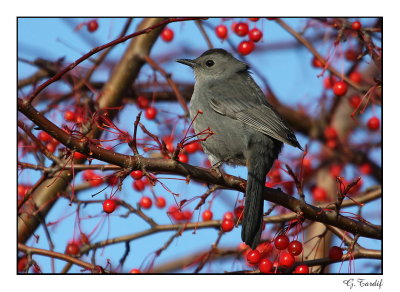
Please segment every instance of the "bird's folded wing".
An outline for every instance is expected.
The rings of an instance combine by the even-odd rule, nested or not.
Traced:
[[[256,130],[280,141],[301,149],[302,149],[293,132],[279,115],[269,104],[265,104],[249,99],[238,98],[234,96],[221,98],[219,95],[218,97],[211,98],[211,107],[217,112],[221,114],[240,121]]]

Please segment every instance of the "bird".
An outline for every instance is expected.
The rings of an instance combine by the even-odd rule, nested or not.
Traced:
[[[242,241],[253,249],[259,244],[263,227],[263,191],[267,174],[280,154],[284,143],[303,150],[291,128],[281,115],[268,103],[262,90],[252,78],[249,65],[241,61],[224,49],[217,48],[208,50],[195,59],[179,59],[175,61],[193,68],[195,80],[194,88],[189,107],[189,113],[192,120],[195,133],[199,133],[209,128],[214,134],[201,142],[204,152],[208,155],[211,165],[219,165],[223,163],[235,166],[241,165],[246,166],[248,170],[241,235]]]

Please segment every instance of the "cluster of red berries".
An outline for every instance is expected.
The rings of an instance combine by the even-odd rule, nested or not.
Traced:
[[[143,172],[140,170],[136,170],[131,172],[131,176],[134,180],[132,184],[132,186],[135,190],[140,192],[144,190],[149,183],[149,179],[148,181],[147,177],[143,177]]]
[[[79,112],[81,112],[81,109],[79,109],[76,111],[66,110],[64,113],[64,120],[68,122],[71,122],[80,124],[84,122],[84,120],[83,115]]]
[[[39,131],[38,138],[39,140],[45,143],[45,146],[47,150],[51,153],[54,153],[57,148],[57,147],[59,144],[59,142],[48,134],[47,132],[41,131],[40,133]]]
[[[255,250],[247,249],[244,254],[248,264],[253,267],[257,265],[261,273],[273,273],[275,266],[275,270],[279,267],[284,269],[288,269],[292,268],[295,264],[295,257],[301,254],[303,250],[302,243],[296,240],[290,242],[288,237],[283,233],[275,238],[274,242],[264,242],[259,244]],[[309,273],[308,266],[304,265],[297,265],[293,272],[294,273],[299,273],[304,274]],[[272,254],[274,246],[279,253],[277,261],[273,262],[267,258]]]
[[[102,177],[92,170],[85,170],[83,173],[83,179],[86,181],[88,181],[90,185],[94,187],[99,186],[102,184],[103,184],[104,181]]]
[[[189,161],[189,154],[193,154],[199,151],[202,151],[202,147],[198,142],[194,142],[194,143],[189,144],[183,148],[183,151],[178,154],[178,161],[182,162],[183,163],[188,163]],[[173,153],[175,151],[174,142],[174,138],[171,136],[164,136],[162,140],[164,141],[166,148],[169,153]]]
[[[239,23],[234,22],[231,27],[231,29],[237,36],[242,37],[248,36],[248,40],[245,40],[239,43],[238,48],[238,52],[243,55],[247,55],[251,53],[255,48],[255,43],[261,40],[263,36],[262,31],[255,27],[256,28],[249,29],[248,23],[244,22],[237,22]],[[228,36],[228,29],[225,25],[221,24],[215,28],[215,32],[218,38],[225,40]],[[258,21],[258,18],[249,18],[250,21]]]
[[[144,96],[138,96],[136,102],[138,107],[145,110],[145,117],[150,120],[154,120],[156,117],[158,112],[157,109],[151,106],[150,107],[150,102],[148,98]]]
[[[147,196],[143,196],[139,201],[139,204],[141,208],[145,209],[149,209],[151,208],[153,204],[153,200],[151,198]],[[157,208],[161,209],[165,207],[166,205],[166,201],[164,197],[158,196],[157,198],[156,196],[155,204]]]
[[[193,213],[189,210],[182,210],[177,207],[178,206],[173,205],[169,207],[167,213],[174,221],[181,222],[188,222],[192,219],[193,215]]]
[[[370,118],[369,118],[366,125],[367,125],[367,128],[371,131],[378,131],[380,128],[380,120],[378,117],[374,116]],[[349,98],[349,105],[355,110],[360,107],[362,100],[362,98],[358,95],[354,95]]]
[[[230,232],[235,226],[236,222],[241,221],[243,217],[244,205],[240,205],[235,208],[233,212],[227,211],[229,212],[224,213],[223,217],[221,221],[221,230],[224,232]],[[205,210],[202,216],[204,221],[211,220],[213,215],[211,211],[209,210]]]
[[[18,259],[17,268],[18,273],[22,273],[26,271],[28,264],[28,260],[27,256],[23,256]],[[37,261],[34,261],[30,264],[32,264],[32,272],[37,274],[42,272],[40,266],[35,262]]]
[[[333,126],[326,126],[324,130],[324,135],[326,142],[326,146],[332,149],[334,149],[337,147],[338,143],[338,134],[336,130]]]

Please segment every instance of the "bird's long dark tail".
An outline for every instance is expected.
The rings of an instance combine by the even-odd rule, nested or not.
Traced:
[[[263,225],[263,190],[265,183],[267,173],[272,165],[263,159],[260,159],[260,152],[252,151],[253,152],[247,160],[248,171],[248,175],[246,193],[244,211],[242,222],[242,229],[241,236],[243,241],[253,249],[255,249],[259,243]]]

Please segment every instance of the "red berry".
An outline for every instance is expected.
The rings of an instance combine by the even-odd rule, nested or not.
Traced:
[[[351,187],[348,193],[351,195],[353,195],[357,193],[358,193],[362,186],[362,181],[360,178],[356,184]],[[347,184],[348,186],[348,183]]]
[[[248,34],[249,35],[249,39],[254,42],[258,42],[263,36],[263,34],[258,28],[254,28],[250,30]]]
[[[152,204],[152,201],[150,197],[145,196],[140,199],[139,204],[142,208],[147,209],[151,208]]]
[[[234,31],[236,30],[236,26],[239,24],[237,22],[233,22],[231,25],[231,30]]]
[[[330,175],[331,173],[332,177],[336,177],[335,178],[340,176],[343,168],[344,167],[340,164],[332,164],[330,167]]]
[[[46,148],[50,153],[54,153],[57,147],[57,145],[54,145],[56,144],[49,142],[51,143],[46,144]]]
[[[17,271],[20,272],[24,272],[27,266],[28,262],[27,256],[25,256],[21,257],[18,261],[17,266]]]
[[[237,35],[242,37],[246,35],[249,31],[249,28],[247,23],[241,22],[239,23],[237,23],[234,29],[234,31]]]
[[[95,174],[93,170],[85,170],[83,173],[83,179],[87,181],[92,179],[92,178]]]
[[[272,252],[273,246],[270,242],[263,242],[258,245],[256,249],[260,252],[262,258],[266,257]]]
[[[315,186],[317,187],[312,188],[312,192],[313,200],[317,202],[320,202],[327,201],[327,193],[324,188],[319,187]]]
[[[173,137],[172,140],[169,136],[167,137],[166,137],[163,139],[166,145],[167,152],[168,150],[171,153],[175,152],[174,151]]]
[[[254,265],[258,264],[261,259],[261,255],[259,251],[255,249],[256,250],[250,250],[247,254],[246,259],[247,257],[247,262],[252,265]]]
[[[297,266],[293,272],[295,274],[307,274],[309,273],[309,269],[307,265],[301,265]]]
[[[164,28],[162,32],[161,33],[161,38],[166,42],[170,42],[172,41],[174,37],[174,33],[172,29],[168,28]]]
[[[143,191],[145,188],[145,184],[143,180],[135,180],[133,183],[133,188],[137,191]]]
[[[85,233],[80,233],[80,236],[78,241],[78,245],[90,244],[88,243],[90,242],[89,239]]]
[[[287,248],[289,244],[289,238],[285,235],[283,234],[276,237],[274,243],[275,247],[279,250],[283,250]]]
[[[43,141],[44,142],[48,142],[52,140],[52,138],[47,132],[41,131],[38,136],[39,140]]]
[[[157,109],[153,107],[148,107],[147,109],[146,107],[145,113],[145,117],[150,120],[156,119],[155,118],[157,115]]]
[[[157,197],[156,200],[155,205],[156,203],[157,208],[160,208],[161,209],[165,207],[166,205],[166,201],[164,197]]]
[[[99,26],[98,22],[96,21],[98,20],[92,20],[87,23],[87,28],[89,32],[93,32],[97,30]]]
[[[294,191],[294,187],[295,185],[294,181],[285,181],[287,182],[282,182],[282,185],[286,193],[290,195],[293,195]]]
[[[254,50],[255,46],[254,42],[250,41],[243,41],[239,44],[238,48],[238,52],[243,55],[247,55],[251,53]]]
[[[248,18],[248,20],[255,22],[256,22],[260,19],[258,18]]]
[[[182,220],[183,218],[182,214],[177,207],[173,205],[168,208],[167,214],[170,215],[171,215],[172,218],[177,221]]]
[[[329,76],[324,79],[324,88],[327,89],[331,89],[336,81],[337,81],[335,77],[336,76]]]
[[[228,34],[228,30],[226,26],[224,25],[219,25],[215,28],[215,32],[218,38],[219,37],[221,39],[226,39]]]
[[[351,28],[354,30],[360,30],[362,26],[360,22],[359,21],[355,21],[351,24]]]
[[[295,262],[295,259],[293,255],[287,252],[282,252],[279,258],[279,265],[285,267],[285,268],[289,268],[293,266]]]
[[[229,212],[224,213],[223,218],[223,220],[230,220],[234,221],[234,217],[235,219],[233,212],[227,211]]]
[[[336,129],[332,126],[327,126],[324,131],[324,135],[327,140],[334,139],[338,138],[337,137],[337,133]]]
[[[352,108],[356,109],[360,104],[362,100],[360,96],[356,95],[354,95],[349,98],[349,103]]]
[[[188,163],[189,161],[189,159],[187,155],[183,153],[180,153],[178,156],[178,160],[183,163]]]
[[[102,184],[103,184],[103,180],[99,175],[95,174],[94,173],[89,181],[88,181],[90,185],[94,187],[99,186]]]
[[[109,214],[115,211],[117,204],[115,200],[111,199],[108,199],[103,202],[103,211]]]
[[[358,84],[361,83],[362,79],[362,77],[361,73],[360,73],[357,71],[353,71],[352,74],[351,72],[349,76],[350,80],[351,80],[356,83]]]
[[[271,261],[269,259],[265,258],[263,258],[260,262],[258,267],[259,267],[260,272],[263,273],[270,273],[273,265]]]
[[[18,185],[17,192],[19,196],[24,197],[30,188],[29,186],[23,185]]]
[[[338,144],[336,139],[331,139],[326,141],[326,146],[331,149],[335,149],[336,148]]]
[[[132,178],[136,180],[140,180],[143,176],[143,172],[140,170],[136,170],[132,171],[130,175],[131,175]]]
[[[329,251],[329,258],[332,260],[337,261],[341,260],[343,255],[343,251],[340,247],[336,246],[332,246]]]
[[[380,126],[380,122],[379,118],[375,117],[372,117],[368,120],[367,125],[369,129],[369,130],[374,131],[375,131],[379,130]]]
[[[233,220],[223,219],[222,224],[221,222],[221,227],[222,231],[227,232],[231,231],[234,227],[235,224]]]
[[[338,96],[342,96],[346,94],[347,90],[347,84],[343,81],[337,81],[339,82],[335,82],[335,84],[333,86],[333,90],[334,94]]]
[[[349,49],[345,52],[345,56],[348,61],[355,61],[357,59],[358,55],[353,49]]]
[[[187,153],[191,154],[197,152],[200,148],[199,149],[200,144],[196,143],[192,143],[188,145],[184,148]]]
[[[182,213],[184,220],[191,220],[193,215],[194,214],[190,211],[188,210],[183,211]]]
[[[295,240],[291,242],[290,242],[287,249],[288,249],[288,252],[294,256],[295,256],[299,255],[302,251],[303,250],[301,242]]]
[[[79,248],[78,244],[74,241],[70,241],[72,242],[69,242],[66,248],[65,253],[69,255],[74,255],[72,256],[78,255],[80,251]]]
[[[137,105],[140,109],[147,109],[145,108],[149,107],[150,103],[149,99],[147,97],[143,96],[138,96],[136,101]]]
[[[370,164],[366,162],[366,163],[361,164],[359,167],[359,171],[362,173],[367,175],[372,173],[372,168],[371,164]]]
[[[206,210],[202,213],[202,217],[203,221],[207,221],[212,220],[213,216],[213,214],[211,210]]]
[[[71,121],[71,122],[75,120],[75,113],[71,111],[66,111],[64,114],[64,119],[67,121]]]
[[[318,68],[322,68],[324,67],[324,63],[320,61],[317,57],[315,57],[312,59],[312,63],[313,67]]]
[[[179,210],[177,210],[177,211],[172,214],[172,215],[174,219],[174,220],[179,221],[181,221],[185,219],[183,214],[184,213]]]
[[[237,220],[241,219],[242,221],[243,217],[244,206],[237,206],[234,210],[235,219]]]
[[[142,272],[138,269],[134,268],[130,270],[129,273],[135,274],[139,274]]]
[[[80,153],[76,151],[73,153],[73,158],[75,159],[79,159],[77,160],[81,159],[86,158],[86,155]]]

